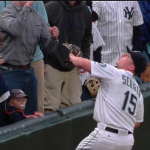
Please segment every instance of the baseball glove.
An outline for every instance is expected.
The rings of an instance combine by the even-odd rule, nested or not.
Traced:
[[[91,96],[92,97],[96,96],[99,88],[100,86],[100,80],[97,78],[93,76],[91,76],[85,83],[85,85],[87,88]]]
[[[149,63],[146,68],[145,70],[141,75],[141,80],[144,82],[149,82],[150,80],[150,63]]]
[[[73,53],[76,57],[79,52],[80,51],[81,53],[81,51],[79,47],[75,45],[66,43],[63,43],[64,46],[68,49],[70,53]],[[63,61],[66,65],[67,64],[69,63],[69,57],[67,60]]]

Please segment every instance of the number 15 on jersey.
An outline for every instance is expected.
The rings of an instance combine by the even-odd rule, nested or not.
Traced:
[[[125,92],[124,96],[125,94],[124,102],[122,108],[122,110],[127,112],[128,113],[133,116],[135,112],[136,107],[137,97],[129,91]]]

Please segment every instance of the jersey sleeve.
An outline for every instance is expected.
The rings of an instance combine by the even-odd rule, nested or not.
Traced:
[[[116,70],[117,72],[117,68],[114,67],[108,64],[104,63],[100,63],[93,61],[91,61],[91,75],[96,77],[100,79],[101,81],[105,82],[109,82],[113,80],[115,73]]]
[[[138,26],[143,24],[144,22],[143,23],[143,18],[141,10],[137,1],[134,1],[134,8],[135,8],[133,16],[133,26]]]
[[[143,97],[141,94],[140,100],[138,100],[136,108],[135,116],[136,122],[143,122],[144,112],[144,106]]]

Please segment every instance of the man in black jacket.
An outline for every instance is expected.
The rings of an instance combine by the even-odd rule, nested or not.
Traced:
[[[91,33],[91,29],[92,23],[91,14],[86,4],[82,1],[62,1],[58,2],[56,1],[52,1],[45,4],[49,22],[51,26],[57,26],[59,29],[59,44],[56,50],[52,54],[48,56],[44,56],[45,70],[45,104],[44,109],[45,107],[45,113],[61,108],[81,102],[80,98],[82,93],[80,80],[79,75],[79,70],[71,63],[65,64],[63,61],[67,59],[69,55],[69,51],[64,45],[63,47],[63,43],[68,43],[73,44],[81,48],[82,53],[82,57],[89,59],[90,53]]]

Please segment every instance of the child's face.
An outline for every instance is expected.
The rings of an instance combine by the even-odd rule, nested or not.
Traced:
[[[24,97],[22,98],[14,98],[10,101],[10,105],[13,106],[18,109],[24,109],[26,105],[26,98]]]

